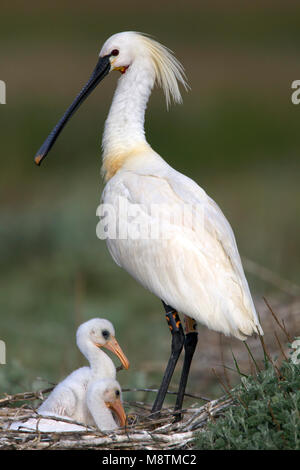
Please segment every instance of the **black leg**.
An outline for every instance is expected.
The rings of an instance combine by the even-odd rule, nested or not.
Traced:
[[[154,403],[152,409],[152,413],[158,414],[162,407],[174,370],[183,347],[184,341],[184,334],[182,326],[178,314],[175,309],[167,305],[163,302],[165,308],[167,321],[172,335],[172,340],[171,353],[165,372],[163,379]]]
[[[181,410],[185,391],[189,373],[192,360],[196,347],[198,339],[198,335],[196,327],[196,322],[189,317],[185,316],[185,331],[186,333],[184,346],[185,350],[185,354],[183,367],[175,407],[175,411]],[[175,417],[175,421],[181,420],[181,413],[176,413]]]

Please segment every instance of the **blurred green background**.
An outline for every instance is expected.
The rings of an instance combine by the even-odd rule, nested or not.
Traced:
[[[184,103],[167,111],[161,90],[154,90],[146,116],[146,129],[149,142],[172,166],[196,180],[221,207],[234,229],[241,254],[296,284],[300,275],[300,238],[299,137],[300,107],[291,103],[291,82],[300,78],[300,5],[291,1],[213,1],[159,2],[47,1],[1,3],[0,54],[0,77],[7,85],[7,105],[0,105],[1,196],[0,243],[1,273],[0,296],[0,336],[7,344],[7,364],[0,366],[0,392],[22,391],[36,386],[37,376],[55,383],[76,367],[85,363],[75,346],[75,330],[81,322],[95,316],[106,317],[114,323],[119,341],[131,361],[131,372],[119,372],[122,386],[141,387],[158,386],[169,353],[170,339],[160,301],[141,287],[112,261],[103,242],[96,238],[96,211],[103,186],[100,174],[101,160],[101,134],[118,76],[114,74],[105,79],[67,126],[49,157],[39,169],[33,164],[33,156],[49,132],[90,75],[103,42],[114,33],[126,30],[147,32],[172,49],[185,67],[191,90],[183,95]],[[202,341],[201,329],[199,350],[192,369],[189,390],[213,395],[220,393],[213,379],[208,383],[206,369],[217,366],[219,359],[206,357],[218,342],[216,333],[209,342]],[[273,286],[247,273],[255,299],[278,294]],[[178,371],[171,386],[175,389],[178,382]]]

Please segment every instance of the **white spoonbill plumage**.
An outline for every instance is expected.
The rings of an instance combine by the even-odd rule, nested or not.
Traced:
[[[107,238],[107,246],[115,262],[126,270],[138,281],[163,301],[172,337],[172,350],[163,380],[152,410],[157,413],[161,407],[178,358],[184,345],[185,357],[175,409],[180,411],[191,362],[197,341],[196,322],[200,322],[209,328],[243,340],[254,333],[262,333],[243,268],[232,229],[219,207],[196,182],[172,168],[147,142],[144,129],[144,118],[148,100],[155,83],[163,88],[168,106],[171,99],[181,103],[181,96],[178,83],[187,88],[183,68],[169,49],[143,34],[130,31],[113,35],[103,45],[96,68],[85,86],[36,154],[35,160],[38,165],[49,151],[68,119],[100,81],[111,71],[117,70],[122,73],[117,86],[106,122],[103,137],[103,172],[106,183],[101,202],[113,208],[117,217],[107,218],[108,232],[115,220],[119,222],[118,229],[128,234],[134,222],[120,210],[120,200],[127,203],[127,214],[138,205],[140,234],[133,236],[122,237],[118,236]],[[159,228],[162,236],[154,237],[141,235],[146,224],[155,229]],[[185,335],[177,312],[183,313],[185,317]],[[152,209],[155,205],[160,207],[159,215]],[[177,217],[169,217],[175,211]]]
[[[129,363],[121,348],[115,338],[115,331],[111,322],[105,319],[95,318],[80,325],[76,334],[77,346],[90,363],[90,366],[82,367],[74,371],[58,384],[38,409],[38,413],[53,413],[60,416],[68,417],[76,421],[87,425],[93,423],[93,419],[87,406],[86,395],[89,384],[96,380],[105,378],[116,379],[116,369],[114,364],[110,357],[102,350],[102,347],[109,349],[116,354],[121,361],[124,368],[128,369]]]
[[[87,404],[96,426],[101,430],[113,430],[120,426],[121,427],[125,426],[126,422],[126,414],[123,407],[121,388],[118,382],[115,380],[107,378],[108,379],[103,379],[92,382],[89,386],[87,396]]]
[[[49,432],[63,432],[86,431],[88,426],[96,426],[99,430],[110,431],[126,424],[126,414],[123,407],[122,402],[121,388],[118,382],[114,379],[108,378],[94,380],[88,385],[86,395],[86,405],[93,420],[85,426],[68,421],[68,417],[44,411],[39,411],[39,416],[36,418],[30,418],[24,422],[20,421],[13,422],[10,428],[11,430]],[[58,419],[50,419],[54,417]],[[63,422],[60,418],[64,418]]]

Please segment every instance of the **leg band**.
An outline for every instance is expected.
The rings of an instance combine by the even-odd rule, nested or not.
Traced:
[[[173,333],[180,331],[182,328],[180,319],[178,313],[175,311],[167,313],[166,312],[166,317],[170,331]]]

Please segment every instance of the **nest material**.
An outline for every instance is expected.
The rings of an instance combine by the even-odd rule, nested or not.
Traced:
[[[174,422],[173,414],[171,409],[163,408],[159,418],[149,418],[149,407],[144,403],[138,402],[130,404],[130,408],[137,409],[139,412],[128,413],[128,420],[129,424],[125,427],[108,433],[87,427],[86,431],[66,432],[15,431],[7,429],[13,421],[25,421],[30,418],[39,418],[38,414],[26,404],[18,407],[12,405],[23,400],[29,401],[43,398],[44,393],[48,391],[20,393],[0,399],[0,450],[33,450],[52,449],[56,450],[77,449],[121,450],[137,450],[142,449],[151,450],[192,449],[193,441],[208,421],[221,414],[227,408],[234,405],[233,399],[224,397],[211,401],[200,407],[196,404],[182,412],[182,421]]]
[[[10,424],[14,421],[25,421],[30,418],[40,418],[34,409],[53,387],[37,392],[30,392],[7,395],[0,399],[0,449],[17,449],[21,450],[58,449],[139,450],[139,449],[156,450],[189,449],[193,447],[193,442],[199,433],[205,430],[206,423],[221,415],[228,408],[237,405],[229,392],[231,388],[225,363],[231,358],[222,355],[222,362],[226,379],[222,381],[213,369],[228,396],[209,401],[207,398],[185,394],[198,401],[188,409],[183,410],[183,419],[179,422],[174,422],[174,411],[169,408],[164,408],[160,414],[160,418],[150,419],[151,408],[147,404],[142,402],[124,403],[128,416],[128,426],[109,433],[105,433],[93,428],[88,428],[84,431],[55,433],[34,431],[30,432],[8,430]],[[274,324],[268,322],[274,319],[284,338],[282,344],[275,330],[276,343],[285,359],[289,356],[289,350],[285,340],[292,342],[286,328],[292,331],[299,331],[299,309],[300,303],[298,299],[280,308],[276,308],[280,315],[279,319],[267,302],[264,302],[266,312],[261,309],[263,318],[265,331],[272,331]],[[272,354],[274,350],[274,339],[270,334],[268,338],[252,341],[251,348],[254,352],[255,360],[248,346],[246,351],[251,358],[250,368],[254,363],[257,368],[257,358],[261,356],[260,361],[264,362],[266,355],[273,366]],[[158,392],[152,389],[122,389],[127,392]],[[246,353],[246,360],[238,367],[244,371],[249,359]],[[216,335],[215,331],[203,330],[203,335]],[[205,405],[199,406],[199,400],[208,401]],[[206,344],[213,341],[206,340],[201,343]],[[242,349],[238,355],[243,359]],[[227,348],[232,355],[231,348]],[[216,357],[213,362],[218,362]],[[216,347],[210,350],[215,351]]]

